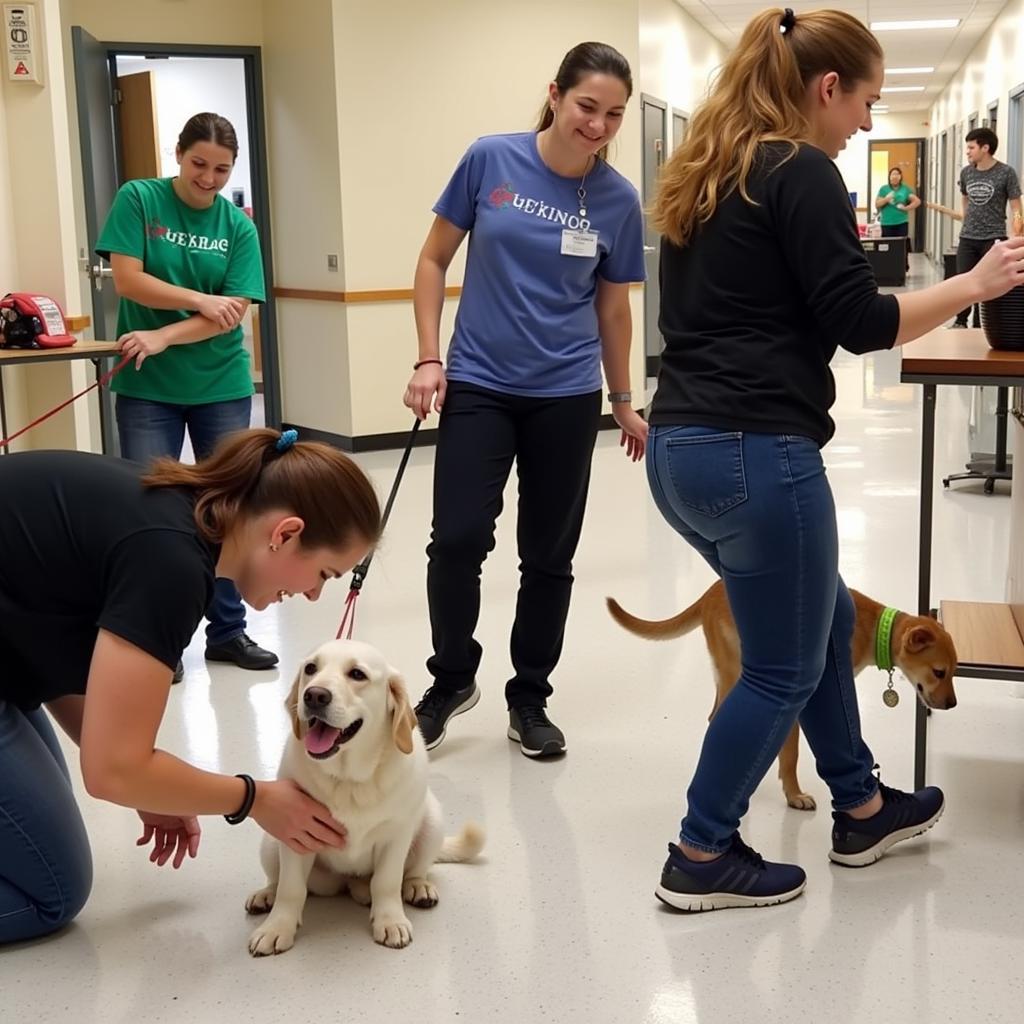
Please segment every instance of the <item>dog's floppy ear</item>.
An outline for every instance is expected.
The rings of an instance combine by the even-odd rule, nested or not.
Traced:
[[[413,749],[413,732],[418,723],[410,702],[401,676],[392,670],[388,683],[390,709],[392,716],[392,736],[397,749],[404,754],[410,754]]]
[[[301,725],[298,710],[298,696],[303,670],[301,665],[297,672],[293,683],[284,704],[290,716],[292,723],[292,730],[296,739],[301,740]]]
[[[912,653],[918,653],[935,644],[936,640],[936,634],[932,629],[926,626],[915,626],[908,633],[905,642],[907,650]]]

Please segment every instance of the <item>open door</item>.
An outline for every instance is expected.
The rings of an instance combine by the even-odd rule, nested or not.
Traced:
[[[155,77],[152,72],[147,71],[117,77],[116,82],[118,93],[117,111],[120,133],[123,181],[162,177],[162,165],[159,147]]]
[[[645,215],[644,250],[646,277],[644,288],[644,327],[646,374],[649,378],[658,376],[664,342],[658,327],[660,308],[660,283],[659,279],[660,235],[650,224],[650,218]],[[641,195],[644,211],[648,209],[655,196],[658,176],[666,155],[667,103],[644,94],[641,98],[641,108],[643,139],[642,164],[642,188]]]
[[[105,46],[78,26],[72,26],[72,37],[80,144],[81,148],[87,240],[82,269],[92,280],[92,310],[93,332],[95,340],[116,340],[118,299],[111,279],[112,271],[94,251],[101,228],[112,205],[118,185],[115,157],[112,90],[109,62]],[[105,451],[118,451],[112,398],[108,389],[102,389],[100,397],[101,427]]]

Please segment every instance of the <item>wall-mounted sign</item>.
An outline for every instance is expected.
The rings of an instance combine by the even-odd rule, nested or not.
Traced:
[[[9,80],[41,84],[40,47],[34,22],[35,8],[33,4],[4,4],[4,22]]]

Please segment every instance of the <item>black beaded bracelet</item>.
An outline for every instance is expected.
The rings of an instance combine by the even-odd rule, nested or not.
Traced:
[[[246,794],[243,802],[239,810],[231,814],[224,815],[225,820],[230,824],[234,825],[239,824],[245,820],[249,815],[254,803],[256,794],[256,784],[252,777],[246,774],[238,774],[234,777],[244,780],[246,787]]]
[[[422,365],[434,364],[444,366],[443,361],[439,359],[425,359],[414,363],[413,370],[418,370]]]

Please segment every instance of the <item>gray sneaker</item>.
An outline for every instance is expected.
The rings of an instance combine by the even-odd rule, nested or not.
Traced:
[[[509,710],[510,723],[507,734],[510,739],[519,743],[523,754],[528,757],[535,758],[551,756],[564,753],[566,748],[565,738],[560,729],[549,720],[544,706],[527,706]]]
[[[427,690],[415,709],[419,727],[424,739],[427,750],[431,750],[438,746],[445,738],[447,725],[450,719],[471,709],[478,703],[481,695],[475,681],[471,686],[455,691],[445,691],[434,685]]]

